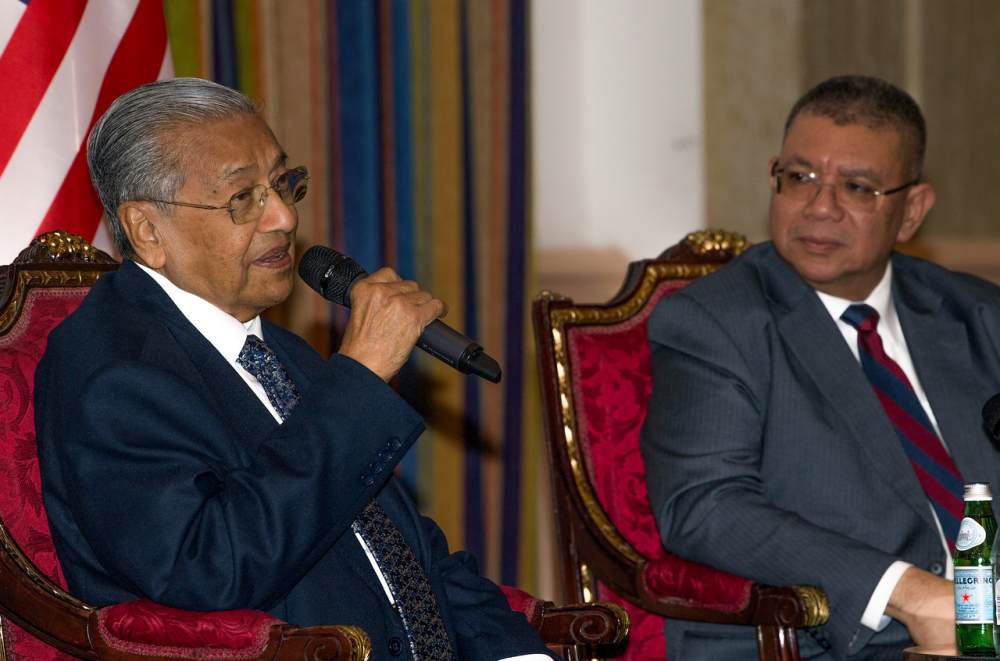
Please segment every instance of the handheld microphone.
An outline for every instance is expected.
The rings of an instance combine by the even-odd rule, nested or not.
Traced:
[[[996,394],[987,401],[982,409],[983,423],[984,429],[992,441],[996,444],[1000,445],[1000,394]]]
[[[484,352],[482,347],[436,318],[425,328],[415,345],[452,367],[464,373],[473,374],[494,383],[500,382],[501,370],[498,362]],[[352,258],[328,247],[316,245],[310,248],[303,254],[298,271],[301,279],[326,299],[350,308],[350,289],[357,280],[366,276],[367,272]]]

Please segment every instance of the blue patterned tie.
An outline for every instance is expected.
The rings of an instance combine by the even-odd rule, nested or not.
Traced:
[[[868,305],[853,304],[841,315],[842,319],[858,330],[858,344],[861,366],[884,410],[892,423],[920,483],[937,515],[950,548],[954,546],[964,509],[963,494],[963,480],[953,460],[943,446],[907,377],[898,364],[885,353],[882,341],[877,331],[879,313]]]
[[[373,501],[360,512],[352,527],[353,531],[361,536],[378,565],[394,598],[415,661],[448,661],[456,658],[429,581],[399,530],[377,502]],[[264,389],[270,402],[282,419],[286,419],[302,398],[295,384],[272,350],[257,336],[249,334],[236,362],[255,377]]]
[[[273,351],[257,335],[249,334],[237,359],[237,363],[255,377],[263,388],[270,402],[283,421],[287,418],[298,403],[301,397],[296,385]]]

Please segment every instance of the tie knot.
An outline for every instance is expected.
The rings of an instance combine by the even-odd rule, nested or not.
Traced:
[[[841,316],[842,320],[849,324],[860,332],[866,332],[875,330],[879,320],[879,315],[877,311],[869,305],[863,304],[852,304],[844,312]]]

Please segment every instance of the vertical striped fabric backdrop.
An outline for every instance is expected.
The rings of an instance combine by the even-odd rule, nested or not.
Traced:
[[[416,356],[397,385],[427,418],[430,428],[400,467],[423,509],[445,529],[452,547],[474,551],[486,575],[551,597],[550,554],[551,508],[538,409],[535,365],[527,312],[532,286],[531,255],[527,0],[302,0],[164,0],[175,74],[207,77],[240,89],[257,100],[294,164],[304,163],[312,173],[312,190],[300,210],[300,251],[318,242],[350,254],[369,271],[388,264],[449,303],[448,323],[475,339],[500,361],[505,375],[498,386],[458,374],[427,356]],[[335,348],[343,314],[300,285],[291,299],[273,315],[324,351]]]

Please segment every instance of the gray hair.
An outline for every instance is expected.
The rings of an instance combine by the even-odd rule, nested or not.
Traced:
[[[184,183],[183,150],[166,139],[169,132],[187,124],[192,125],[219,120],[235,115],[258,116],[258,108],[254,102],[240,92],[207,80],[195,78],[177,78],[147,84],[129,91],[115,100],[94,127],[88,139],[87,152],[91,181],[99,196],[116,246],[123,257],[131,257],[134,250],[116,214],[121,203],[133,200],[171,200]],[[167,212],[166,205],[159,206]]]

